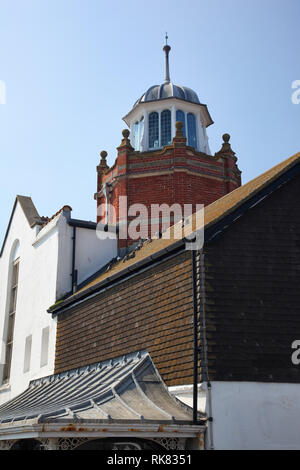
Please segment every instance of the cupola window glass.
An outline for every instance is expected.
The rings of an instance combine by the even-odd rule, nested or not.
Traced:
[[[155,148],[159,147],[159,114],[156,112],[152,112],[149,116],[149,148]]]
[[[139,124],[137,121],[134,125],[134,149],[137,150],[138,150],[138,134]]]
[[[183,111],[179,110],[177,110],[176,113],[176,119],[177,123],[178,121],[182,123],[183,125],[182,130],[184,137],[186,137],[185,126],[185,113]]]
[[[137,121],[134,125],[134,134],[133,138],[134,148],[136,151],[140,151],[141,149],[141,143],[143,138],[144,128],[144,117],[142,117],[140,121]]]
[[[191,113],[189,113],[187,114],[187,118],[188,138],[188,145],[197,148],[197,144],[196,127],[196,122],[195,115]]]
[[[142,141],[144,134],[144,117],[142,117],[139,123],[139,133],[138,150],[140,151],[141,149]]]
[[[163,110],[161,114],[161,146],[170,145],[171,143],[171,111],[169,110]]]

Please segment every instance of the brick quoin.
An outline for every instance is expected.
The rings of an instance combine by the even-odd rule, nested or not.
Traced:
[[[192,204],[194,213],[197,204],[208,205],[241,185],[241,173],[237,165],[237,159],[229,143],[230,135],[223,134],[223,142],[221,150],[213,156],[197,151],[192,147],[186,145],[186,139],[182,133],[182,123],[176,122],[176,135],[173,139],[172,144],[155,151],[141,152],[134,150],[130,142],[128,129],[124,130],[121,144],[117,149],[118,153],[114,164],[110,169],[106,162],[107,152],[101,152],[101,160],[97,168],[97,191],[94,196],[97,202],[97,222],[114,225],[122,222],[119,204],[119,196],[126,196],[128,207],[138,203],[146,206],[150,217],[151,204],[166,204],[171,207],[175,203],[180,204],[183,213],[184,204]],[[105,208],[106,198],[114,208],[114,214],[109,214],[107,219],[104,212],[99,216],[99,207]],[[134,242],[128,237],[126,240],[119,240],[119,248],[126,248]],[[149,220],[148,231],[149,238],[151,233]],[[162,229],[159,224],[158,230]]]

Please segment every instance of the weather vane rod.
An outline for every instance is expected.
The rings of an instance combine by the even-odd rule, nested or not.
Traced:
[[[171,48],[168,44],[168,35],[167,32],[165,36],[166,42],[166,44],[163,49],[165,53],[165,83],[169,83],[170,81],[169,63],[169,53],[171,49]]]

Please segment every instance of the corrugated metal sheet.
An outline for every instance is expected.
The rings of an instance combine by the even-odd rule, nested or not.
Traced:
[[[10,422],[17,426],[21,421],[28,420],[36,422],[61,422],[70,421],[79,422],[83,421],[120,422],[144,422],[178,422],[191,423],[192,419],[191,410],[174,399],[169,393],[147,352],[140,352],[119,358],[95,364],[63,373],[39,379],[31,382],[28,389],[20,395],[0,407],[0,428]]]

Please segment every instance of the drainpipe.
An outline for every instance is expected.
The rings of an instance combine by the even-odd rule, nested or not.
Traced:
[[[204,263],[205,256],[202,248],[199,253],[200,267],[200,329],[200,340],[202,348],[202,357],[204,374],[203,381],[205,381],[207,385],[208,416],[208,426],[210,446],[210,450],[214,450],[213,427],[212,404],[211,384],[209,378],[207,351],[206,321],[205,308],[206,299],[205,298],[205,261]]]
[[[73,295],[77,290],[77,271],[75,268],[75,262],[76,242],[76,227],[74,224],[73,228],[72,245],[72,275],[71,273],[72,279],[72,284],[71,288]]]
[[[193,382],[193,423],[197,425],[198,401],[198,316],[197,293],[197,282],[196,259],[196,251],[192,249],[192,268],[193,290],[193,341],[194,359]]]
[[[109,200],[111,188],[111,183],[104,183],[102,190],[105,197],[105,225],[108,225],[110,221],[109,220]]]
[[[203,373],[202,381],[206,382],[207,388],[208,420],[208,430],[209,434],[210,450],[214,450],[213,428],[212,405],[211,383],[210,383],[209,378],[207,352],[206,324],[205,311],[205,273],[204,254],[203,249],[197,252],[193,249],[192,254],[193,290],[194,325],[194,371],[193,394],[193,421],[195,425],[197,421],[198,389],[198,371],[199,349],[199,341],[200,339],[201,355],[201,366]],[[198,253],[199,259],[199,292],[197,286],[197,274],[196,257]],[[198,294],[200,294],[200,300],[198,304]],[[200,333],[198,336],[198,330]]]

